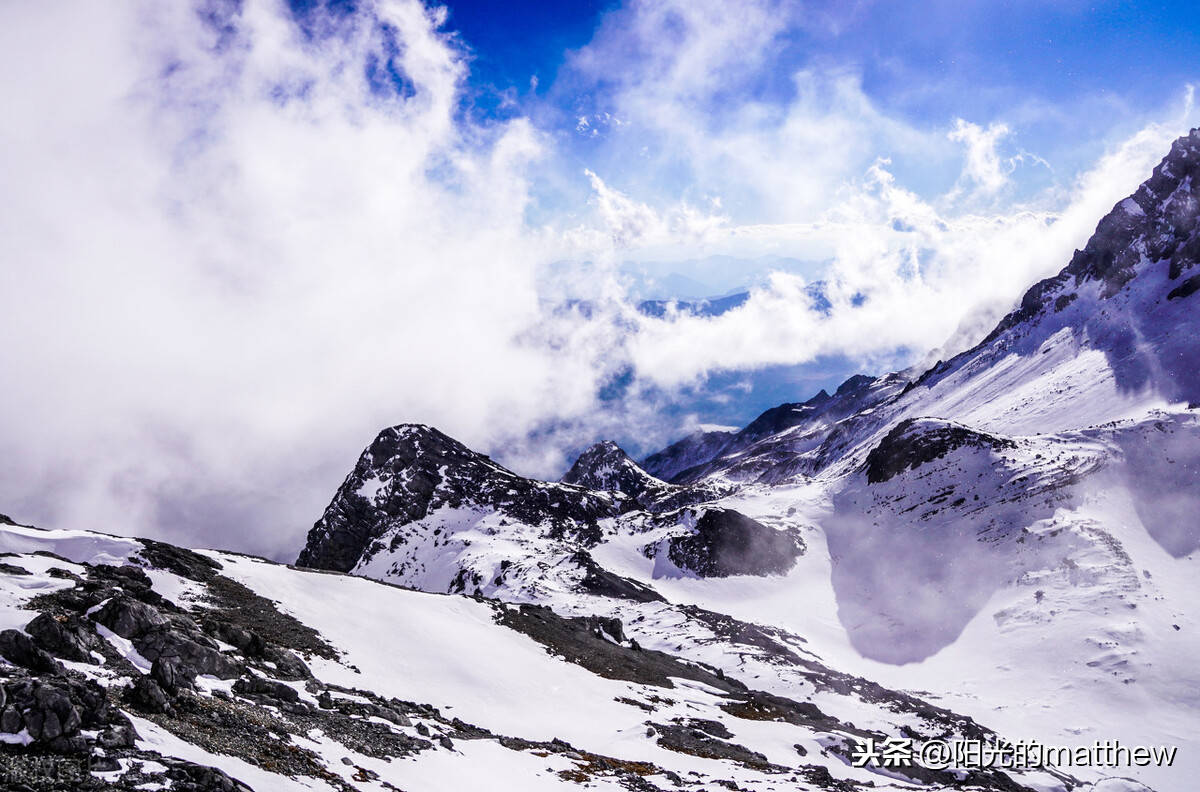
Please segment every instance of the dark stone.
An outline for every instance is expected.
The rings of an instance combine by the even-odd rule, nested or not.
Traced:
[[[6,706],[0,714],[0,732],[11,734],[19,733],[23,725],[23,721],[21,713],[15,706]]]
[[[312,673],[306,664],[292,651],[271,645],[267,645],[262,654],[263,659],[275,664],[276,675],[290,679],[312,679]]]
[[[89,769],[93,772],[116,772],[122,770],[122,764],[116,757],[108,756],[99,756],[90,758]]]
[[[625,639],[622,622],[617,618],[613,617],[609,618],[596,616],[590,616],[586,617],[581,617],[593,630],[598,635],[608,635],[610,638],[618,643],[623,643]]]
[[[131,724],[114,724],[102,730],[97,737],[98,744],[107,750],[122,748],[133,748],[138,735]]]
[[[140,676],[136,681],[130,693],[130,701],[137,708],[150,713],[163,713],[171,711],[170,703],[167,695],[156,681],[148,676]]]
[[[1200,275],[1195,275],[1186,279],[1168,293],[1167,299],[1172,300],[1184,298],[1200,290]]]
[[[171,789],[183,792],[252,792],[251,788],[216,768],[206,767],[185,762],[172,762],[166,774],[173,782]]]
[[[281,701],[295,703],[299,701],[299,694],[294,688],[282,682],[255,676],[246,676],[238,679],[232,686],[233,692],[240,695],[254,695],[263,696]]]
[[[26,626],[25,630],[40,646],[53,655],[70,661],[96,664],[96,660],[91,654],[91,650],[98,646],[98,639],[88,621],[75,615],[58,619],[48,613],[41,613]]]
[[[248,657],[256,658],[262,656],[266,648],[266,642],[257,634],[249,630],[243,629],[227,622],[216,622],[210,631],[220,640],[235,647]]]
[[[380,705],[372,704],[370,708],[371,714],[397,725],[406,727],[411,725],[409,718],[403,714],[389,707]]]
[[[90,752],[90,743],[88,739],[82,735],[77,734],[72,736],[61,735],[49,740],[47,746],[51,751],[61,754],[85,754]]]
[[[148,660],[155,661],[161,659],[173,661],[177,666],[178,671],[191,678],[202,675],[209,675],[224,679],[233,679],[241,673],[241,665],[214,648],[203,645],[199,640],[202,636],[190,636],[166,626],[147,632],[134,640],[135,647]]]
[[[586,593],[638,602],[666,602],[665,598],[653,589],[637,581],[616,575],[600,566],[586,550],[579,550],[571,556],[571,560],[584,571],[584,576],[578,587]]]
[[[131,639],[155,628],[162,627],[168,624],[168,620],[154,607],[124,595],[118,595],[109,600],[95,615],[95,620],[123,638]]]
[[[37,647],[29,636],[19,630],[10,629],[0,632],[0,655],[13,664],[26,668],[37,673],[63,674],[64,670],[63,666],[43,650]]]
[[[6,694],[9,704],[0,716],[0,727],[7,733],[17,733],[24,727],[36,743],[49,743],[59,738],[70,738],[77,734],[84,721],[77,702],[72,697],[72,688],[70,684],[52,684],[39,681],[23,681],[6,686]]]
[[[677,723],[702,732],[711,736],[723,739],[728,739],[733,737],[733,733],[719,721],[704,719],[688,718],[686,719],[678,719]]]
[[[175,696],[182,688],[190,688],[194,686],[195,674],[185,666],[179,657],[161,655],[153,661],[150,675],[168,695]]]
[[[693,534],[668,539],[667,555],[675,565],[704,577],[724,577],[734,575],[755,575],[784,574],[794,566],[796,560],[804,551],[804,542],[794,529],[776,530],[730,509],[711,508],[705,510],[698,519]]]

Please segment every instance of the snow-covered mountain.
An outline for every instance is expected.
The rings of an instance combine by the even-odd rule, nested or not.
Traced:
[[[629,621],[630,609],[664,607],[639,601],[649,591],[683,607],[695,605],[765,623],[806,638],[821,657],[905,686],[917,685],[1010,732],[1047,740],[1116,737],[1197,745],[1200,676],[1187,660],[1199,647],[1189,604],[1195,597],[1198,487],[1200,356],[1197,204],[1191,188],[1200,169],[1200,131],[1179,140],[1143,186],[1101,220],[1094,235],[1058,275],[1035,285],[979,345],[926,371],[853,378],[831,393],[773,408],[738,432],[698,433],[636,464],[610,443],[582,455],[565,480],[613,500],[585,531],[562,531],[549,515],[518,515],[479,499],[449,515],[444,509],[388,523],[388,546],[377,543],[350,568],[357,574],[431,590],[472,590],[453,581],[465,568],[487,596],[548,604],[562,612],[579,612],[582,574],[568,559],[586,557],[590,576],[607,575],[642,586],[638,597],[611,606]],[[390,516],[412,499],[383,492],[366,503],[346,502],[353,475],[310,538],[302,563],[311,563],[314,543],[325,542],[331,515],[366,507]],[[716,546],[722,536],[754,562],[726,573],[680,548]],[[437,545],[443,569],[432,581],[404,563]],[[1133,770],[1168,789],[1178,770]],[[565,504],[583,496],[561,484],[538,483]],[[737,516],[714,532],[708,526],[719,508]],[[1126,717],[1129,711],[1158,713],[1152,723]]]
[[[0,656],[5,657],[0,738],[27,751],[92,759],[92,777],[126,789],[493,789],[768,790],[952,789],[1122,792],[1190,790],[1200,766],[1200,574],[1200,310],[1200,211],[1191,187],[1200,173],[1199,130],[1180,140],[1137,193],[1117,205],[1060,274],[1040,283],[975,347],[926,371],[852,377],[834,391],[773,408],[737,432],[699,432],[637,463],[610,441],[588,448],[558,483],[522,477],[431,427],[409,424],[384,429],[367,448],[312,530],[294,568],[218,551],[197,552],[145,540],[0,524]],[[850,756],[868,741],[976,738],[1086,747],[1098,741],[1178,748],[1169,766],[993,769],[855,765]]]

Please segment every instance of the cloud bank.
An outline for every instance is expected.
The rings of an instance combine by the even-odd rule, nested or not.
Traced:
[[[1030,196],[1016,190],[1024,171],[1045,167],[1016,147],[1020,130],[999,119],[953,120],[929,129],[881,111],[847,65],[813,65],[788,74],[779,99],[746,90],[773,68],[772,47],[794,25],[836,28],[837,19],[797,17],[780,4],[755,3],[731,25],[720,3],[633,3],[606,16],[591,45],[569,56],[558,85],[545,95],[572,110],[559,128],[542,109],[482,121],[461,112],[470,55],[443,27],[446,12],[409,0],[362,3],[354,13],[296,12],[273,0],[165,4],[128,0],[106,3],[9,4],[0,12],[5,118],[0,124],[0,267],[6,299],[0,355],[0,511],[46,525],[159,535],[187,545],[218,545],[288,559],[359,451],[381,426],[409,420],[431,423],[529,473],[549,475],[565,467],[567,450],[605,435],[667,441],[678,428],[660,410],[712,373],[845,355],[872,365],[909,364],[928,348],[969,344],[1029,283],[1060,268],[1109,206],[1134,188],[1195,114],[1187,97],[1081,174]],[[751,261],[769,255],[830,262],[822,276],[831,307],[821,311],[796,273],[775,273],[743,306],[717,318],[637,313],[618,265],[627,260],[681,260],[715,254]],[[896,166],[903,162],[949,163],[958,173],[937,192],[905,188]]]

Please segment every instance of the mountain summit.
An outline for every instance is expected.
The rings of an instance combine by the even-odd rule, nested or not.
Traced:
[[[666,483],[652,476],[640,467],[614,442],[606,441],[594,445],[583,452],[561,480],[564,483],[580,486],[593,490],[619,492],[636,499],[650,490],[664,487]]]

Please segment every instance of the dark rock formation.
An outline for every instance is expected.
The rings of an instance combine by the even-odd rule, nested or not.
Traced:
[[[574,536],[587,543],[599,540],[597,520],[620,512],[619,504],[614,499],[579,488],[536,481],[516,475],[437,430],[422,425],[402,425],[383,430],[361,456],[354,469],[312,530],[297,562],[301,566],[347,571],[356,565],[372,542],[391,527],[421,519],[438,507],[476,506],[489,508],[529,525],[544,525],[548,536]],[[378,486],[378,492],[363,494],[365,485]]]
[[[561,480],[563,483],[575,485],[592,490],[618,492],[637,500],[651,490],[665,488],[667,484],[652,476],[638,466],[616,443],[605,441],[592,446],[582,453]]]
[[[63,673],[64,669],[61,664],[36,645],[29,636],[19,630],[10,629],[0,632],[0,656],[12,663],[38,673]]]
[[[693,533],[668,540],[667,552],[670,559],[679,568],[693,572],[702,577],[725,577],[733,575],[761,575],[784,574],[793,567],[797,558],[804,552],[805,546],[798,532],[793,529],[776,530],[730,509],[708,508],[700,514]]]
[[[867,456],[865,469],[869,483],[875,484],[884,482],[904,471],[917,468],[926,463],[942,457],[958,448],[965,447],[988,449],[995,452],[1016,446],[1011,440],[983,433],[950,422],[933,419],[907,419],[896,425]]]
[[[73,614],[59,619],[47,613],[41,613],[25,627],[25,631],[44,649],[53,656],[76,662],[97,663],[91,652],[99,646],[99,639],[90,621]]]
[[[158,610],[151,606],[123,595],[118,595],[109,600],[96,614],[95,620],[123,638],[130,639],[143,634],[154,628],[166,626],[169,622]]]
[[[584,592],[595,595],[642,602],[666,601],[657,591],[641,583],[612,573],[600,566],[586,550],[579,550],[570,559],[585,571],[579,588]]]

